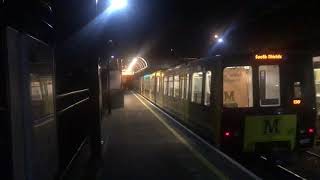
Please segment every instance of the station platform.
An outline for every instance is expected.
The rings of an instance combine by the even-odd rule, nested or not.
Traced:
[[[132,92],[128,92],[125,96],[124,108],[113,111],[108,120],[111,125],[110,130],[110,135],[107,144],[107,149],[105,153],[103,166],[98,172],[96,179],[100,180],[121,179],[182,179],[186,180],[223,179],[250,179],[256,179],[257,177],[244,169],[236,167],[222,157],[218,160],[213,158],[209,159],[195,148],[180,132],[167,121],[164,115],[141,96]],[[238,172],[229,172],[231,171],[240,171]]]

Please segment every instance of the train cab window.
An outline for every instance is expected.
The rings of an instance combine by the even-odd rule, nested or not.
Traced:
[[[163,83],[164,90],[163,88],[164,92],[163,90],[164,95],[165,95],[169,94],[167,92],[168,88],[167,90],[168,80],[168,78],[166,77],[164,77],[164,85]]]
[[[204,104],[208,106],[210,105],[210,97],[211,93],[210,89],[211,85],[211,71],[207,71],[206,73],[205,92]]]
[[[202,95],[202,89],[203,73],[201,72],[195,72],[197,73],[193,73],[192,77],[192,81],[191,98],[191,102],[195,102],[199,104],[201,103]]]
[[[175,97],[179,97],[180,84],[179,83],[179,75],[175,75],[174,78],[174,90],[173,94],[174,92],[173,96]]]
[[[260,101],[260,106],[262,107],[275,106],[279,106],[280,104],[280,83],[279,66],[277,65],[263,65],[259,66],[259,81]]]
[[[191,75],[187,74],[186,77],[185,90],[185,99],[188,100],[189,88],[189,80],[190,82],[189,77]]]
[[[169,89],[168,90],[168,96],[173,96],[174,86],[173,76],[170,76],[169,78],[168,85]]]
[[[301,82],[294,82],[294,98],[302,98],[301,86]]]
[[[185,95],[185,76],[180,76],[180,80],[181,94],[181,99],[184,99]]]
[[[252,75],[252,67],[250,66],[237,66],[235,67],[226,67],[223,72],[223,105],[224,107],[233,108],[239,108],[252,107],[253,105],[253,96]]]

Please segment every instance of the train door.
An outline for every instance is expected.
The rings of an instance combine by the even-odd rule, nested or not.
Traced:
[[[315,140],[317,144],[320,143],[320,138],[319,140],[320,134],[320,56],[313,58],[313,65],[314,77],[315,91],[316,109],[317,115],[316,124],[316,133],[317,133],[315,138],[316,138]]]
[[[58,172],[57,139],[55,111],[54,71],[53,64],[53,53],[52,48],[46,44],[28,35],[19,32],[10,28],[5,28],[3,31],[7,57],[1,59],[6,63],[7,67],[6,77],[7,83],[7,96],[8,108],[3,108],[7,112],[7,120],[10,131],[10,144],[12,171],[13,179],[31,179],[38,180],[46,179],[50,180],[55,178]]]

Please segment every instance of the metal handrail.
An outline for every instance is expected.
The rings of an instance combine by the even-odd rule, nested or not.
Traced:
[[[72,108],[84,102],[89,100],[91,98],[88,97],[86,98],[81,100],[65,108],[61,110],[57,113],[59,115]]]
[[[67,173],[70,169],[76,158],[79,157],[80,154],[84,147],[87,142],[88,144],[89,136],[86,136],[78,147],[76,151],[73,155],[71,159],[68,163],[66,167],[63,171],[59,179],[64,179],[64,178],[67,174]]]
[[[88,87],[87,89],[78,90],[67,93],[61,94],[56,96],[58,99],[61,98],[75,94],[78,94],[84,92],[89,92],[89,91]]]

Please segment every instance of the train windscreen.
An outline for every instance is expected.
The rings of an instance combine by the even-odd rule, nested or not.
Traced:
[[[260,106],[262,107],[279,106],[280,104],[280,82],[279,65],[263,65],[259,66],[259,82],[260,102]]]
[[[238,66],[236,67],[226,67],[223,72],[223,103],[224,107],[233,108],[239,108],[252,107],[253,105],[253,96],[252,75],[252,67],[248,66]]]

